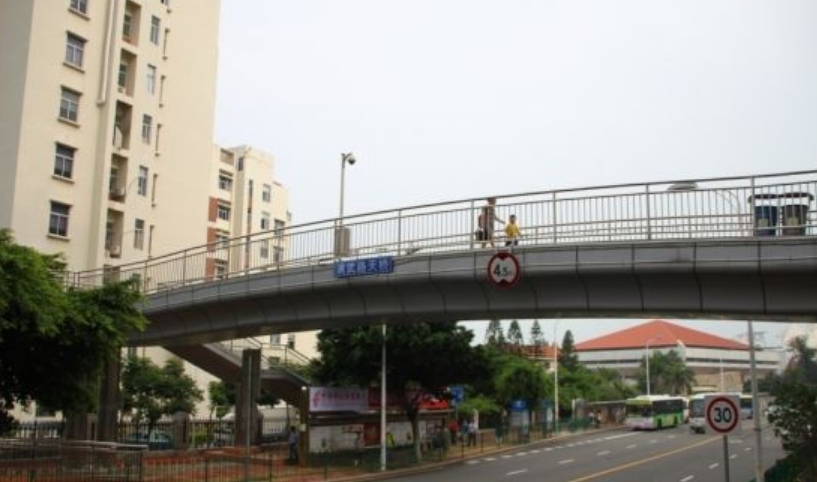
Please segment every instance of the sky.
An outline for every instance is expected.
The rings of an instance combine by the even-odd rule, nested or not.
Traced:
[[[801,0],[222,0],[219,50],[216,143],[225,147],[247,144],[268,152],[276,158],[276,178],[289,188],[294,225],[337,217],[339,208],[341,153],[353,152],[358,162],[346,169],[346,215],[449,200],[577,187],[817,169],[817,1]],[[638,323],[631,321],[561,321],[580,340]],[[730,337],[746,331],[745,323],[679,322],[685,325]],[[769,344],[779,344],[784,324],[756,323],[755,331],[766,331]]]

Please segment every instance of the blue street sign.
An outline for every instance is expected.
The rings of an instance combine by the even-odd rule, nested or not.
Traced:
[[[378,257],[343,261],[339,261],[334,264],[334,276],[337,278],[344,278],[382,274],[388,274],[394,272],[394,258],[390,256]]]
[[[518,400],[513,400],[511,403],[511,410],[514,411],[523,411],[527,409],[527,404],[525,400],[521,399],[516,399]]]
[[[454,406],[457,406],[463,403],[464,399],[464,388],[461,386],[450,386],[451,397],[451,401]]]

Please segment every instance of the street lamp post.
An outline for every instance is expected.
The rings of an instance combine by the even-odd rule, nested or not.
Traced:
[[[341,153],[341,169],[340,192],[340,201],[339,222],[341,226],[343,224],[344,212],[345,186],[345,168],[347,164],[352,165],[356,164],[356,159],[352,153]]]
[[[646,365],[646,391],[647,396],[651,395],[650,367],[650,356],[649,347],[652,342],[660,340],[662,338],[660,335],[648,340],[645,345]]]
[[[341,160],[340,192],[339,213],[334,243],[335,245],[335,256],[345,256],[348,254],[349,240],[346,229],[343,227],[344,213],[345,189],[345,169],[347,164],[351,166],[355,164],[356,160],[352,153],[341,153]]]

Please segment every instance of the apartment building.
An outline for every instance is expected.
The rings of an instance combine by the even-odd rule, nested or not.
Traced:
[[[214,123],[218,28],[220,1],[161,0],[0,0],[0,113],[0,227],[13,229],[17,241],[48,253],[64,253],[70,269],[79,270],[122,264],[205,242]]]

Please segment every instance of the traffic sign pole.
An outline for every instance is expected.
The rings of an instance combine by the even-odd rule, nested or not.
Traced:
[[[725,482],[730,482],[730,475],[729,458],[728,435],[722,435],[723,440],[724,460],[725,478]]]
[[[726,482],[730,481],[728,434],[733,432],[739,427],[740,423],[739,397],[735,395],[718,394],[705,397],[705,416],[707,424],[714,432],[722,434],[723,438],[724,463],[725,479]]]

